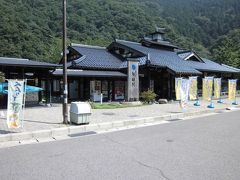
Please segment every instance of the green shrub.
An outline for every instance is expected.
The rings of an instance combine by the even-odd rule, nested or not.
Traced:
[[[145,91],[140,94],[141,99],[146,103],[150,104],[148,103],[153,102],[154,102],[157,95],[151,90],[147,90],[149,91]]]

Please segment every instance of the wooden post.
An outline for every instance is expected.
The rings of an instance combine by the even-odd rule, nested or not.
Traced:
[[[63,122],[64,124],[68,124],[68,90],[67,73],[67,51],[66,44],[67,32],[66,23],[66,19],[67,7],[66,9],[67,4],[67,0],[63,0],[63,80],[64,84],[63,101]]]

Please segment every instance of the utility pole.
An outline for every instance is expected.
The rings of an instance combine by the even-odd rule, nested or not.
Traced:
[[[67,0],[63,0],[63,81],[64,85],[63,100],[63,122],[64,124],[68,124],[68,91],[67,74],[67,56],[66,39],[67,34],[66,25],[66,12],[67,14],[66,8],[67,4]]]

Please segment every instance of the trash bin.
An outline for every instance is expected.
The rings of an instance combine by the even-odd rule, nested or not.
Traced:
[[[85,124],[90,122],[91,108],[90,104],[86,102],[72,102],[70,108],[70,122],[77,124]]]

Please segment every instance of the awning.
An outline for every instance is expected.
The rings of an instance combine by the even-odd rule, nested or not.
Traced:
[[[27,85],[26,88],[26,93],[32,93],[41,91],[44,89],[35,86],[31,86]],[[8,94],[8,83],[7,82],[4,82],[0,83],[0,94]]]
[[[79,70],[73,69],[69,69],[67,70],[67,74],[68,76],[81,77],[127,77],[127,75],[121,72],[117,71],[105,71],[89,70]],[[51,73],[55,76],[62,76],[63,74],[63,70],[61,69],[57,69]]]

